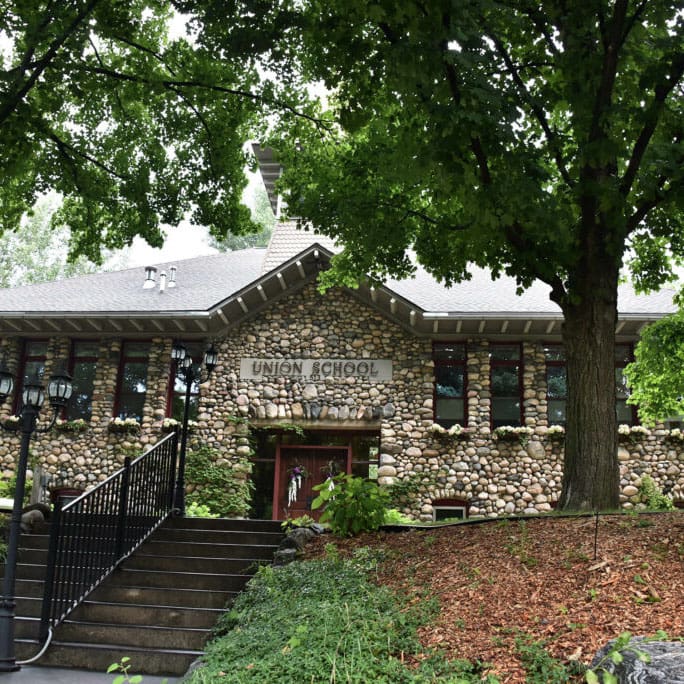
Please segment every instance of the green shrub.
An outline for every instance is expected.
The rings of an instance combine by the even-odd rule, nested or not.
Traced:
[[[212,513],[208,506],[203,504],[199,504],[195,501],[192,501],[189,506],[186,507],[185,515],[188,517],[207,518],[217,518],[220,516],[216,513]]]
[[[396,525],[415,524],[415,520],[405,515],[398,510],[393,508],[385,510],[385,512],[383,524],[390,525]]]
[[[8,478],[0,480],[0,497],[7,498],[14,498],[16,487],[16,475],[13,475]],[[26,507],[30,502],[30,498],[33,482],[31,478],[27,477],[26,479],[24,493],[23,502]]]
[[[384,521],[389,502],[389,493],[375,482],[347,474],[340,474],[333,478],[335,487],[331,490],[327,481],[312,488],[319,493],[312,503],[312,511],[325,506],[320,522],[330,523],[331,531],[340,536],[351,536],[363,532],[376,530]]]
[[[675,506],[671,498],[663,493],[658,487],[652,478],[648,475],[644,475],[641,479],[639,490],[641,500],[649,510],[674,510]]]
[[[284,532],[289,532],[297,528],[304,528],[308,527],[316,522],[315,519],[308,515],[304,514],[304,515],[294,518],[288,518],[281,523],[281,527]]]
[[[188,505],[196,504],[205,507],[213,514],[223,517],[237,517],[246,516],[249,512],[253,483],[249,480],[250,464],[245,460],[227,464],[216,464],[217,452],[208,447],[204,446],[188,453],[186,468],[186,483],[195,489],[186,496]]]

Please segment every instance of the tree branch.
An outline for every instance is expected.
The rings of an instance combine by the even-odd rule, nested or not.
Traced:
[[[681,178],[671,184],[667,191],[662,192],[662,188],[667,180],[663,177],[660,177],[658,185],[659,192],[655,196],[643,202],[638,206],[633,214],[628,218],[626,228],[626,234],[628,235],[639,227],[639,225],[643,222],[650,211],[669,200],[671,196],[681,191],[684,186],[684,179]],[[680,165],[684,164],[684,158],[680,158],[679,163]]]
[[[684,73],[684,51],[675,53],[669,73],[664,81],[654,87],[655,95],[652,103],[645,115],[645,123],[636,140],[620,187],[620,191],[623,197],[627,196],[631,190],[645,153],[652,137],[660,120],[660,116],[664,107],[665,101],[682,77]]]
[[[182,90],[171,87],[170,89],[174,91],[185,103],[191,111],[193,111],[206,133],[208,145],[207,146],[209,164],[212,170],[212,174],[216,177],[218,174],[215,173],[213,160],[212,147],[211,145],[212,139],[211,131],[209,126],[202,114],[192,102],[190,102],[186,95],[182,91]]]
[[[477,162],[480,173],[480,178],[483,185],[490,186],[492,181],[487,158],[480,140],[478,136],[471,136],[470,146]],[[444,66],[448,85],[455,103],[459,107],[461,100],[460,88],[458,84],[458,79],[454,65],[444,61]]]
[[[74,156],[79,157],[92,164],[106,173],[122,181],[127,181],[129,178],[118,173],[112,168],[88,154],[80,151],[72,145],[61,138],[51,129],[42,122],[38,127],[49,139],[53,141],[58,148],[65,156],[69,156],[70,160]]]
[[[525,8],[521,8],[521,12],[531,20],[537,32],[543,36],[550,53],[556,57],[560,55],[560,51],[554,42],[551,34],[548,30],[545,21],[546,17],[538,10],[539,6],[535,1],[531,6]]]
[[[165,61],[162,55],[153,50],[130,39],[119,35],[114,35],[113,38],[118,41],[133,48],[150,55],[165,67],[173,77],[177,74],[168,65]]]
[[[624,25],[628,0],[616,0],[614,14],[610,22],[609,28],[610,36],[603,33],[604,52],[601,79],[594,106],[589,134],[589,142],[599,140],[603,135],[603,124],[604,114],[611,102],[617,71],[618,55],[623,33],[622,29]]]
[[[502,42],[489,31],[488,36],[493,41],[498,53],[503,60],[517,87],[521,94],[522,99],[527,103],[545,134],[550,148],[561,176],[570,189],[575,185],[568,171],[559,146],[557,137],[549,125],[543,108],[535,101],[525,85],[513,61]]]
[[[175,92],[180,88],[195,88],[223,94],[236,96],[267,104],[291,113],[300,118],[310,121],[323,130],[330,131],[331,127],[323,120],[300,111],[287,103],[244,90],[226,87],[220,85],[190,80],[177,80],[165,79],[157,80],[120,72],[104,67],[84,67],[85,70],[118,80],[155,86],[160,85]]]
[[[629,35],[631,31],[640,18],[648,4],[648,0],[643,0],[635,10],[634,14],[628,20],[622,38],[620,42],[620,47],[622,46]]]
[[[64,31],[52,41],[45,53],[38,61],[32,62],[35,66],[30,76],[12,97],[0,109],[0,123],[4,122],[16,109],[18,105],[25,97],[51,63],[58,51],[78,28],[93,10],[100,0],[89,0]]]

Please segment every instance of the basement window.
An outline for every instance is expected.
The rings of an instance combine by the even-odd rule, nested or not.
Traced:
[[[438,522],[453,520],[466,520],[468,511],[468,501],[460,499],[437,499],[432,502],[433,512],[433,521]]]

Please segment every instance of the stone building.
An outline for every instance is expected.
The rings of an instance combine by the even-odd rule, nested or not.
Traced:
[[[403,483],[405,511],[420,519],[549,511],[560,494],[565,404],[565,369],[560,334],[562,316],[540,283],[519,296],[511,278],[492,281],[487,272],[475,268],[470,281],[446,289],[419,268],[414,279],[388,282],[383,287],[317,291],[316,276],[327,264],[335,247],[325,238],[297,230],[294,223],[280,223],[267,249],[253,249],[0,291],[0,353],[20,378],[52,372],[59,358],[66,358],[77,387],[60,430],[34,436],[32,455],[51,475],[90,487],[117,469],[127,454],[138,454],[161,437],[169,418],[180,418],[186,387],[175,374],[170,352],[174,341],[181,341],[196,360],[210,343],[219,351],[218,365],[208,382],[191,387],[192,441],[214,448],[217,460],[229,468],[248,458],[255,487],[251,515],[278,519],[307,512],[314,486],[333,472],[348,471],[389,484]],[[622,501],[626,508],[638,503],[638,484],[646,472],[677,501],[684,501],[684,445],[674,422],[643,429],[620,381],[642,326],[674,310],[671,291],[639,297],[626,285],[620,289],[616,355]],[[11,475],[19,438],[0,434],[0,462],[4,476]],[[305,473],[295,501],[288,501],[288,486],[297,467]],[[5,417],[14,409],[10,400],[0,410]]]

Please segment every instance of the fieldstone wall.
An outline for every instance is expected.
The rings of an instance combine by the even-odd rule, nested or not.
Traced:
[[[376,429],[380,437],[379,483],[412,483],[404,504],[404,512],[424,521],[433,518],[433,502],[442,498],[467,501],[471,517],[549,511],[560,494],[562,471],[562,444],[548,427],[543,346],[530,340],[523,343],[523,395],[525,424],[532,434],[512,441],[496,439],[490,430],[489,340],[468,339],[467,434],[453,437],[433,433],[433,365],[430,340],[416,337],[345,292],[332,290],[321,296],[311,283],[273,303],[216,342],[220,361],[210,381],[201,386],[198,427],[190,439],[217,449],[219,462],[232,465],[251,454],[247,423],[262,426],[291,422],[307,429]],[[93,416],[87,431],[80,433],[54,432],[33,436],[31,457],[55,477],[62,472],[69,481],[91,487],[119,468],[126,455],[136,456],[163,436],[161,423],[168,409],[171,338],[151,339],[146,401],[140,430],[131,434],[111,432],[122,339],[101,339],[93,399]],[[679,501],[684,501],[684,441],[671,439],[663,425],[645,435],[628,435],[619,450],[623,507],[638,505],[641,476],[650,474],[658,486]],[[379,382],[357,377],[328,378],[314,382],[278,376],[262,381],[240,379],[241,358],[302,359],[392,359],[392,380]],[[0,434],[0,467],[5,478],[12,473],[19,446],[18,435]],[[50,374],[56,358],[65,357],[70,340],[57,336],[49,341],[46,375]],[[20,339],[0,339],[0,354],[5,353],[11,368],[17,369]],[[8,402],[0,408],[0,417],[10,413]]]

